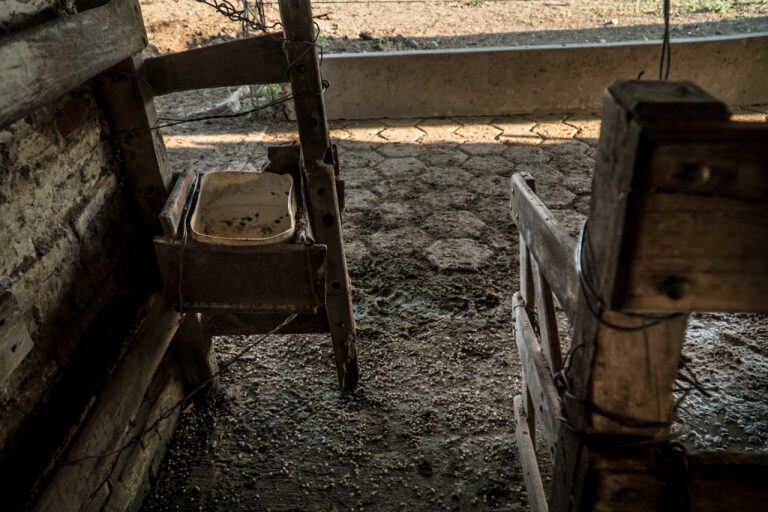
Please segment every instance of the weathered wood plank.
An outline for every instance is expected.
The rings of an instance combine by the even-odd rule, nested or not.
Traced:
[[[648,167],[638,167],[630,198],[627,234],[622,258],[627,259],[626,272],[618,277],[613,296],[613,307],[642,312],[710,311],[768,311],[768,298],[764,292],[768,287],[768,221],[768,187],[764,178],[768,170],[768,126],[742,125],[738,123],[705,124],[685,129],[685,138],[696,135],[692,142],[684,142],[673,132],[650,128],[648,137],[654,144]]]
[[[188,198],[190,192],[197,178],[197,172],[193,169],[189,169],[178,176],[160,214],[160,222],[163,230],[163,234],[168,237],[176,237],[179,232],[180,224]]]
[[[282,45],[282,34],[265,35],[235,40],[204,47],[147,59],[145,63],[148,81],[154,94],[158,96],[173,92],[198,89],[258,84],[286,83],[289,81],[287,64]]]
[[[525,243],[529,251],[536,260],[559,302],[569,319],[573,319],[579,282],[576,271],[574,256],[576,242],[561,230],[551,213],[525,182],[531,177],[525,173],[519,173],[512,176],[511,191],[511,200],[512,214],[521,238]]]
[[[111,477],[106,485],[109,489],[109,496],[100,512],[122,512],[139,510],[144,497],[148,494],[154,475],[158,468],[166,447],[173,435],[181,408],[176,408],[137,444],[124,451],[116,463]],[[169,351],[157,371],[135,420],[136,428],[144,430],[155,423],[181,400],[184,395],[183,379],[179,367],[173,359],[173,353]]]
[[[13,295],[9,292],[0,294],[0,390],[5,388],[7,379],[24,359],[33,347],[34,343],[31,337],[25,320]]]
[[[534,406],[536,417],[539,421],[543,439],[552,457],[557,447],[557,441],[559,430],[559,422],[560,400],[554,385],[549,368],[524,307],[521,295],[517,292],[513,298],[513,305],[515,312],[515,339],[521,359],[525,380]],[[534,411],[525,411],[529,415]]]
[[[117,455],[113,453],[107,456],[101,456],[120,447],[126,433],[130,428],[129,423],[138,411],[148,386],[160,363],[179,325],[180,317],[160,296],[152,296],[146,316],[134,335],[124,356],[79,431],[76,439],[64,457],[65,462],[59,466],[33,510],[40,511],[79,510],[84,509],[94,491],[98,489]]]
[[[542,481],[539,471],[536,455],[532,441],[532,437],[528,427],[528,421],[523,408],[523,397],[519,395],[514,397],[513,403],[515,422],[515,433],[520,463],[523,471],[523,476],[528,496],[529,509],[533,512],[546,512],[548,509]]]
[[[537,317],[542,343],[544,354],[549,364],[550,370],[555,374],[561,370],[562,366],[562,359],[559,335],[552,291],[542,271],[534,259],[532,266],[532,270],[536,301]]]
[[[149,231],[148,239],[162,232],[159,215],[165,203],[172,176],[162,135],[154,127],[158,125],[156,112],[151,93],[145,81],[142,57],[137,54],[121,62],[99,77],[99,81],[108,106],[110,122],[119,147],[132,196],[136,205],[142,226]]]
[[[319,242],[328,246],[328,256],[326,265],[328,283],[326,303],[339,381],[343,391],[351,391],[356,387],[358,379],[355,322],[351,300],[351,290],[345,257],[336,176],[322,92],[322,87],[315,41],[315,27],[309,0],[280,0],[279,5],[284,29],[286,61],[290,63],[289,70],[299,133],[303,164],[308,176],[307,194],[314,233]]]
[[[272,313],[287,312],[313,313],[324,299],[325,285],[324,267],[326,252],[325,245],[315,244],[308,248],[301,244],[286,243],[251,247],[215,248],[209,245],[187,242],[185,249],[182,241],[158,236],[155,240],[155,249],[168,301],[178,306],[180,257],[183,247],[182,294],[184,311],[191,312],[235,311]]]
[[[71,16],[61,17],[24,30],[0,37],[0,128],[4,127],[27,114],[57,98],[117,63],[142,50],[147,43],[138,0],[111,0],[108,4]]]

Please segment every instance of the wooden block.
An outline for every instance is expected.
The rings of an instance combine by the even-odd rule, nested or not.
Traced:
[[[523,410],[523,398],[519,395],[514,397],[513,403],[515,420],[515,433],[520,463],[523,471],[523,477],[528,495],[529,509],[533,512],[545,512],[548,510],[547,503],[539,470],[531,434],[528,427],[528,419]]]
[[[157,96],[179,91],[257,84],[288,83],[288,70],[283,49],[283,35],[278,33],[235,40],[204,47],[147,59],[145,63],[148,81],[151,85],[153,94]]]
[[[63,16],[30,28],[0,37],[0,128],[7,126],[16,120],[59,97],[117,63],[142,50],[147,43],[138,0],[112,0],[104,5],[72,16]]]
[[[173,238],[177,236],[181,227],[181,222],[190,192],[196,181],[197,177],[197,172],[192,169],[188,169],[177,177],[171,191],[160,215],[160,222],[165,236]]]
[[[179,270],[182,266],[182,293],[185,312],[236,312],[267,313],[296,312],[313,313],[323,303],[325,295],[326,246],[316,243],[308,248],[302,244],[287,243],[245,247],[231,247],[196,244],[189,240],[183,251],[183,264],[179,265],[184,241],[157,236],[155,240],[156,255],[168,300],[178,306],[179,292]]]
[[[768,286],[768,244],[760,243],[768,237],[768,189],[764,177],[768,169],[768,125],[728,122],[727,106],[687,83],[630,83],[619,83],[609,88],[604,108],[585,250],[585,268],[600,269],[589,271],[591,283],[607,308],[644,313],[668,313],[698,311],[768,311],[768,300],[763,292]]]
[[[0,294],[0,388],[4,388],[9,377],[31,350],[34,344],[27,327],[26,321],[16,301],[10,291]]]

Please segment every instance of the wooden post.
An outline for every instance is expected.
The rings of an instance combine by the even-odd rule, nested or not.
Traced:
[[[198,403],[205,403],[215,391],[218,383],[215,377],[218,367],[211,336],[206,332],[201,313],[185,313],[183,320],[175,337],[173,343],[185,381],[187,391],[197,390],[201,386],[206,386],[199,391],[195,398]]]
[[[309,0],[280,0],[279,4],[285,39],[284,45],[294,101],[299,133],[303,168],[306,173],[306,191],[314,232],[319,242],[327,246],[327,261],[326,276],[327,282],[326,303],[336,362],[338,378],[343,391],[352,391],[357,385],[358,375],[355,324],[351,299],[351,291],[343,245],[342,229],[333,158],[324,105],[317,53],[314,45],[315,29]]]
[[[162,136],[154,127],[157,125],[157,116],[152,98],[153,94],[144,78],[143,59],[139,53],[121,62],[100,76],[99,81],[108,107],[111,124],[122,158],[124,168],[140,221],[150,230],[149,235],[160,234],[162,231],[158,217],[166,200],[172,177]],[[151,236],[148,241],[148,248],[151,248]]]

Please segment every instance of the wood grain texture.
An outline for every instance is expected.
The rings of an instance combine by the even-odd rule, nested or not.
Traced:
[[[526,384],[533,402],[536,417],[539,423],[543,438],[551,457],[555,454],[558,443],[560,400],[554,385],[549,368],[524,307],[521,295],[517,292],[513,298],[513,305],[515,312],[515,340],[521,360]],[[533,411],[526,410],[529,416]]]
[[[188,169],[177,177],[163,208],[160,214],[160,223],[162,227],[164,235],[172,238],[177,236],[180,228],[180,224],[190,192],[197,178],[197,172],[192,169]]]
[[[333,155],[325,112],[317,51],[314,45],[314,23],[309,0],[280,0],[279,5],[284,29],[286,61],[290,63],[289,70],[300,139],[302,163],[308,177],[306,195],[309,205],[313,231],[319,242],[328,247],[326,305],[333,344],[339,382],[342,390],[351,391],[357,386],[358,370],[356,348],[356,330],[351,298],[351,290],[344,249],[340,208]]]
[[[574,261],[575,241],[560,228],[551,213],[526,183],[530,176],[525,173],[519,173],[512,176],[511,204],[513,217],[521,237],[529,251],[536,260],[559,302],[569,319],[573,319],[575,311],[577,293],[579,284]]]
[[[220,247],[188,241],[184,253],[182,284],[183,310],[189,312],[253,312],[269,313],[294,312],[313,313],[325,297],[325,263],[326,249],[324,245],[314,244],[308,248],[301,244],[286,243],[247,247]],[[158,236],[155,240],[156,257],[163,277],[164,286],[169,302],[177,304],[179,297],[179,259],[183,242]]]
[[[523,477],[528,495],[529,510],[532,512],[546,512],[548,509],[535,451],[533,446],[531,433],[528,427],[528,421],[523,408],[523,397],[519,395],[514,397],[513,403],[515,422],[515,435],[519,458],[523,473]]]
[[[154,95],[162,95],[174,92],[199,89],[258,84],[275,84],[289,82],[288,69],[282,47],[282,34],[269,34],[226,42],[204,47],[147,59],[146,64],[147,79]]]
[[[71,16],[61,17],[30,28],[0,37],[0,129],[8,125],[41,106],[45,105],[117,63],[142,50],[146,45],[146,37],[139,7],[137,0],[111,0],[108,4]]]
[[[58,467],[33,510],[40,511],[81,510],[86,508],[93,492],[97,491],[117,455],[102,455],[119,448],[130,428],[129,422],[137,414],[146,391],[179,325],[180,317],[160,296],[152,296],[146,316],[132,338],[127,350],[87,418],[78,430],[77,438],[64,456],[64,460],[73,462]]]
[[[204,319],[206,329],[212,336],[225,335],[238,335],[261,334],[270,332],[287,318],[287,314],[260,314],[217,312],[209,312]],[[284,327],[280,332],[286,334],[328,333],[329,329],[327,315],[325,307],[321,306],[316,313],[304,314],[299,314],[297,318]]]
[[[543,351],[553,375],[560,371],[562,367],[562,359],[559,335],[552,291],[546,278],[534,259],[532,269],[533,281],[536,299],[537,319],[542,342]]]
[[[618,279],[614,297],[615,307],[641,312],[718,311],[768,312],[768,298],[764,292],[768,287],[768,237],[768,186],[765,179],[768,169],[768,125],[741,125],[737,123],[708,124],[687,128],[683,137],[667,130],[649,129],[647,138],[653,146],[648,167],[638,169],[628,207],[633,213],[628,219],[624,258],[628,259],[623,279]]]

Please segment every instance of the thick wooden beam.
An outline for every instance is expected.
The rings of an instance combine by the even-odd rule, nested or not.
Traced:
[[[351,391],[357,386],[358,374],[355,322],[351,299],[351,291],[344,250],[340,209],[333,155],[325,112],[318,58],[315,43],[315,27],[309,0],[280,0],[279,4],[285,37],[285,52],[289,70],[300,139],[302,163],[308,175],[306,194],[308,199],[314,233],[320,243],[328,247],[326,303],[340,387],[345,391]]]
[[[549,451],[550,456],[554,456],[558,445],[560,400],[546,360],[524,307],[524,303],[518,292],[513,298],[513,307],[515,311],[515,340],[521,360],[526,383],[535,411],[536,417],[539,421],[543,439]],[[527,415],[531,415],[534,411],[526,410]]]
[[[146,82],[142,57],[137,54],[121,62],[99,77],[99,81],[107,104],[109,116],[122,158],[124,168],[141,224],[148,230],[147,248],[152,235],[162,233],[159,216],[165,203],[172,176],[162,135],[156,128],[158,120],[151,92]]]
[[[569,319],[574,317],[579,282],[574,261],[575,241],[560,228],[551,213],[531,189],[525,181],[532,179],[527,173],[518,173],[512,176],[511,187],[511,201],[512,215],[521,237],[529,251],[536,260],[559,302]]]
[[[256,84],[286,83],[289,81],[287,64],[283,50],[283,41],[282,34],[267,34],[259,36],[235,40],[205,47],[151,58],[145,61],[147,79],[155,96],[188,90]]]
[[[61,17],[34,27],[0,37],[0,129],[55,99],[121,61],[142,50],[147,43],[138,0],[112,0],[107,4],[73,16]]]
[[[529,508],[531,512],[547,512],[548,508],[545,494],[534,447],[532,440],[532,434],[528,426],[528,421],[523,406],[523,397],[519,395],[514,397],[513,404],[514,409],[516,442],[518,449],[518,453],[528,497]]]
[[[78,433],[76,439],[66,454],[34,509],[40,511],[81,510],[86,509],[94,491],[99,488],[117,455],[115,451],[125,439],[126,431],[131,432],[130,423],[137,413],[150,383],[179,325],[180,316],[158,295],[151,298],[146,316],[129,343],[128,349]]]

